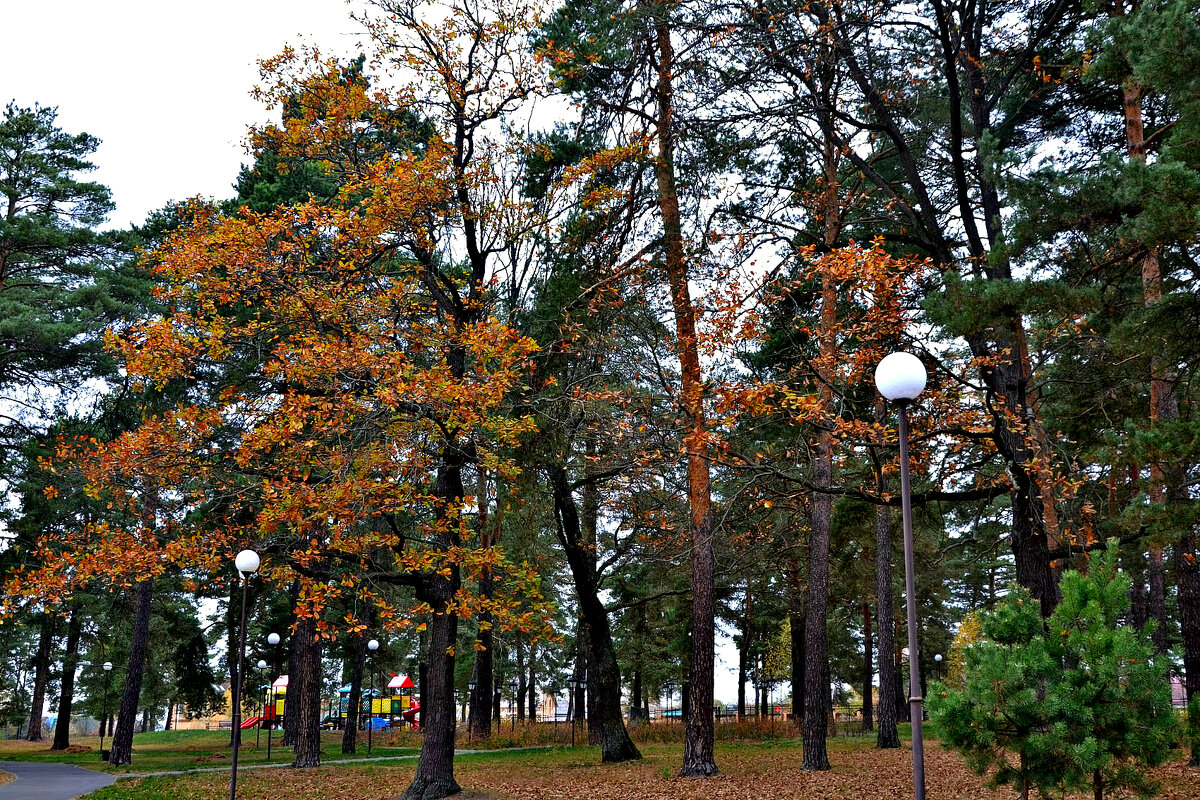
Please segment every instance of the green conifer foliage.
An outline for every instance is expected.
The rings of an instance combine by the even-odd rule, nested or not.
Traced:
[[[1097,800],[1119,787],[1133,789],[1145,796],[1154,790],[1146,781],[1142,768],[1163,763],[1178,732],[1178,719],[1171,707],[1167,659],[1156,655],[1149,628],[1139,630],[1123,623],[1128,607],[1129,579],[1116,570],[1116,548],[1112,546],[1093,563],[1089,574],[1069,570],[1061,581],[1062,601],[1043,626],[1036,600],[1017,586],[994,611],[981,616],[983,638],[965,649],[966,687],[960,691],[939,684],[931,687],[930,710],[942,742],[960,751],[979,774],[992,770],[994,783],[1013,785],[1027,798],[1031,789],[1048,792],[1090,787]]]

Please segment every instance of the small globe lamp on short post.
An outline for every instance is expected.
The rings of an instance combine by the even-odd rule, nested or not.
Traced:
[[[370,652],[371,664],[369,665],[371,680],[371,697],[368,702],[368,715],[367,719],[368,731],[368,756],[372,753],[374,718],[375,689],[374,656],[380,645],[377,639],[370,639],[367,644],[368,649]]]
[[[921,695],[917,625],[914,548],[909,468],[907,407],[926,387],[927,373],[920,359],[910,353],[898,352],[887,356],[877,365],[874,376],[876,386],[881,395],[897,407],[901,497],[905,566],[907,626],[909,658],[909,698],[912,735],[914,788],[914,800],[925,800],[925,788],[923,754],[923,699]]]
[[[245,635],[247,612],[247,589],[249,578],[256,574],[260,565],[259,555],[255,551],[247,549],[238,553],[234,561],[235,567],[241,579],[242,587],[242,598],[240,624],[238,635],[237,669],[233,683],[232,710],[232,747],[230,800],[236,800],[237,769],[241,735],[241,716],[240,709],[242,690],[244,683],[244,665]]]
[[[108,716],[108,698],[111,676],[111,671],[113,666],[111,662],[106,661],[101,665],[105,673],[105,684],[103,698],[101,726],[100,727],[100,756],[102,761],[107,760],[103,746],[105,734],[105,728],[109,725]]]

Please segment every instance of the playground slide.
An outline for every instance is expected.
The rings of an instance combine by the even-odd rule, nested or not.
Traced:
[[[252,728],[258,725],[262,718],[258,716],[254,716],[243,721],[240,726],[243,729],[247,729]]]

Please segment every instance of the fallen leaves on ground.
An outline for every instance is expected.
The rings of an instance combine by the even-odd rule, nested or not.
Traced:
[[[831,771],[801,771],[802,752],[798,743],[752,744],[736,743],[717,748],[718,776],[704,779],[678,778],[682,749],[677,745],[652,745],[644,748],[644,760],[632,764],[600,765],[596,749],[510,753],[502,756],[460,757],[455,776],[464,790],[461,800],[748,800],[762,798],[789,800],[892,800],[912,796],[911,750],[875,750],[867,740],[849,746],[841,745],[830,750]],[[273,769],[239,772],[238,788],[240,800],[394,800],[402,795],[412,777],[415,761],[396,765],[330,766],[312,770]],[[1011,788],[989,789],[985,780],[971,773],[958,756],[934,744],[926,750],[927,794],[939,800],[1018,797]],[[221,772],[147,780],[144,794],[126,782],[96,795],[103,799],[168,797],[178,800],[216,800],[228,794],[228,775]],[[1163,785],[1164,800],[1200,800],[1197,771],[1175,762],[1152,772]]]

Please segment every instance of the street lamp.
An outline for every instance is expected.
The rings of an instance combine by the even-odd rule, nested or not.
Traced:
[[[877,365],[874,376],[876,386],[881,395],[897,407],[903,536],[904,540],[907,624],[909,659],[909,698],[912,733],[914,796],[916,800],[925,800],[925,790],[923,751],[923,700],[920,687],[915,584],[915,572],[909,468],[907,405],[925,389],[927,377],[926,370],[920,359],[910,353],[898,352],[887,356]]]
[[[105,685],[103,698],[102,715],[100,731],[100,756],[102,761],[106,760],[103,746],[105,733],[105,728],[108,724],[108,698],[111,676],[111,671],[113,666],[111,662],[106,661],[101,665],[105,673]]]
[[[667,707],[664,711],[664,716],[667,722],[671,722],[670,713],[673,700],[674,691],[677,685],[675,681],[669,680],[663,684],[663,688],[667,693]]]
[[[372,751],[372,737],[374,718],[375,684],[374,663],[374,654],[380,646],[378,640],[372,638],[367,644],[368,649],[371,653],[371,659],[370,670],[372,687],[370,700],[368,702],[368,716],[367,720],[368,728],[368,756]]]
[[[231,767],[230,800],[236,800],[237,769],[240,746],[240,733],[241,715],[240,710],[241,692],[244,681],[244,665],[245,637],[247,610],[247,590],[249,578],[259,571],[260,557],[255,551],[247,549],[238,553],[234,561],[235,567],[241,578],[242,590],[241,618],[238,636],[237,669],[233,686],[232,735],[233,747]]]

